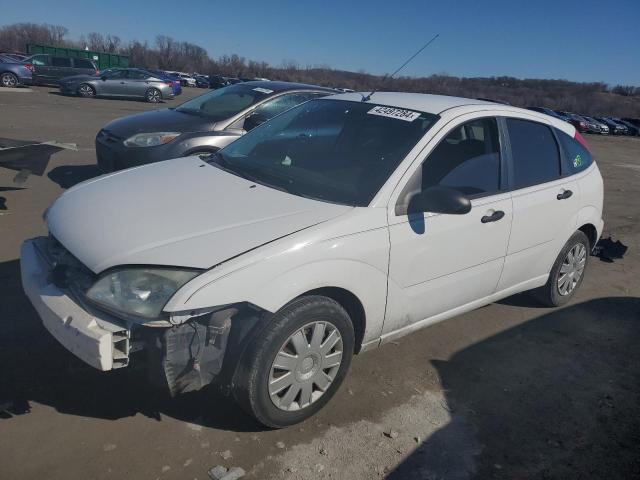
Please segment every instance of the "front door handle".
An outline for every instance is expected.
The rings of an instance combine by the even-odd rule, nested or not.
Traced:
[[[499,211],[495,211],[490,215],[486,215],[481,218],[481,222],[484,223],[494,222],[499,220],[503,218],[505,214],[504,211],[497,210]]]
[[[557,195],[557,199],[560,200],[567,199],[571,197],[573,193],[571,190],[564,190],[564,191],[560,193]]]

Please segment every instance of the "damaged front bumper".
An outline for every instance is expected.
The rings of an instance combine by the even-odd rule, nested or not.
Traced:
[[[64,347],[86,363],[102,371],[107,371],[128,366],[130,362],[130,354],[136,351],[145,351],[147,355],[141,355],[140,360],[146,360],[150,381],[165,388],[173,395],[199,389],[212,382],[221,371],[231,327],[232,317],[239,312],[238,308],[230,306],[210,310],[205,313],[194,312],[193,316],[185,315],[178,326],[165,321],[163,326],[148,326],[115,317],[86,303],[69,289],[56,286],[52,273],[57,262],[47,255],[52,238],[40,237],[23,242],[21,253],[21,272],[24,291],[39,314],[45,327]]]
[[[106,371],[127,366],[129,362],[130,340],[131,330],[125,324],[106,314],[88,311],[67,293],[49,281],[52,267],[40,252],[48,238],[41,237],[23,242],[21,253],[21,272],[23,289],[40,316],[45,327],[62,345],[86,363],[102,371]]]

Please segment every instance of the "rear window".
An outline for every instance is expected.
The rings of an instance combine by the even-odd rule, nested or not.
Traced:
[[[95,69],[94,65],[92,64],[90,60],[86,59],[75,59],[74,61],[74,65],[76,68],[91,69]]]
[[[556,130],[556,133],[561,145],[564,156],[564,170],[569,174],[577,173],[586,169],[593,163],[593,159],[589,151],[585,148],[576,140],[560,130]]]
[[[558,147],[552,131],[549,127],[540,123],[524,120],[507,118],[507,125],[513,160],[513,171],[514,188],[518,189],[555,180],[560,177],[560,157]]]
[[[51,57],[52,66],[59,67],[71,67],[71,60],[70,58],[60,57]]]

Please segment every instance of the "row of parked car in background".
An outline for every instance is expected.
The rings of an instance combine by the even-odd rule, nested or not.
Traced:
[[[636,136],[640,135],[640,118],[597,117],[575,114],[575,113],[558,110],[554,110],[544,107],[526,107],[530,110],[546,114],[572,124],[580,133],[586,133],[620,135],[629,135]]]
[[[107,96],[140,98],[153,103],[174,98],[182,93],[182,87],[217,89],[240,83],[257,81],[268,82],[268,78],[241,78],[218,75],[191,74],[183,72],[136,68],[109,68],[101,71],[93,60],[86,58],[76,58],[39,54],[29,56],[17,53],[0,53],[0,86],[5,87],[15,87],[20,85],[43,84],[52,84],[59,85],[62,93],[84,97]],[[640,118],[596,117],[542,107],[526,107],[530,110],[546,114],[570,123],[581,133],[585,133],[640,136]],[[336,88],[335,91],[349,92],[353,90]]]

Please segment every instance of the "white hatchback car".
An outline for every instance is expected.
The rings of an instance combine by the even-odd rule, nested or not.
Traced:
[[[174,394],[201,388],[214,380],[227,384],[241,405],[265,425],[278,428],[301,421],[319,410],[334,394],[348,370],[352,355],[442,320],[529,289],[550,306],[567,302],[581,284],[590,253],[602,231],[603,181],[582,138],[571,125],[536,112],[484,101],[421,94],[375,93],[369,100],[356,92],[305,102],[262,125],[208,159],[188,157],[135,168],[84,182],[61,195],[44,215],[51,235],[26,241],[22,248],[22,285],[49,331],[72,353],[99,370],[122,368],[132,362],[147,361],[151,378]]]

